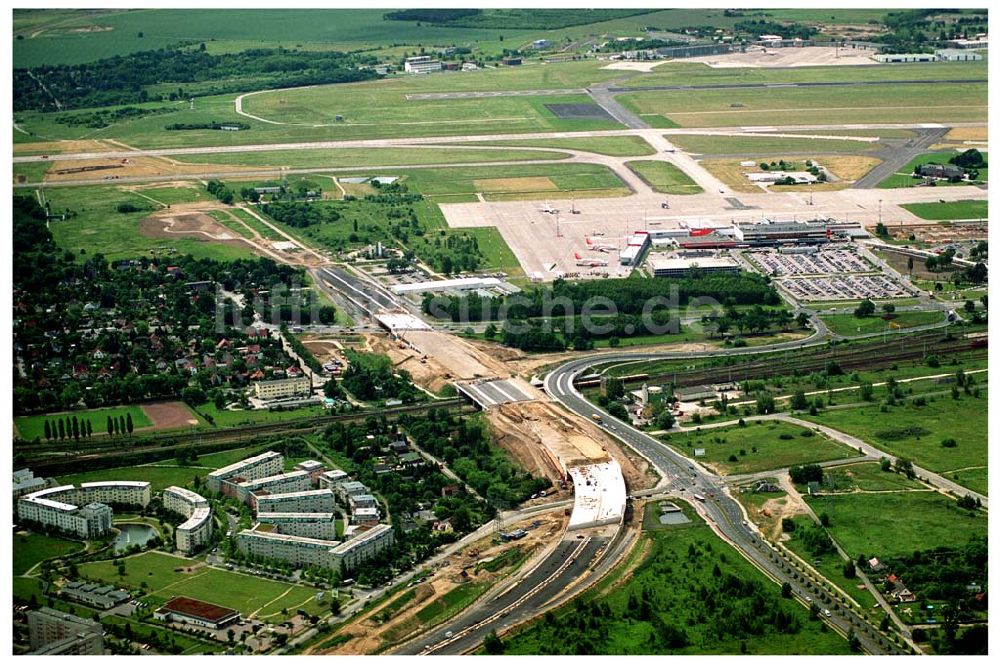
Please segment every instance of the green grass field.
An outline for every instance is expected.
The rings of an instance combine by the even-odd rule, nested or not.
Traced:
[[[42,415],[15,417],[14,422],[19,438],[29,441],[36,439],[44,440],[44,424],[47,419],[54,426],[57,419],[76,416],[78,420],[90,420],[93,428],[93,437],[107,436],[107,420],[109,416],[115,419],[131,415],[135,429],[151,427],[152,423],[139,405],[124,406],[54,413]]]
[[[832,90],[821,88],[785,88],[777,89],[653,91],[620,94],[617,98],[624,106],[638,114],[660,114],[683,127],[705,127],[765,125],[780,121],[782,125],[894,122],[931,122],[986,121],[986,88],[984,84],[963,83],[959,84],[919,84],[888,86],[876,90],[869,86],[848,86]]]
[[[924,153],[914,158],[897,172],[879,183],[876,188],[883,189],[888,189],[912,187],[922,180],[913,178],[914,171],[917,166],[930,163],[947,164],[950,159],[960,153],[958,149]],[[988,182],[988,168],[978,169],[980,182]],[[935,187],[945,187],[966,184],[962,183],[951,184],[945,181],[936,181]],[[988,161],[988,152],[983,151],[982,156]],[[927,218],[931,219],[941,219],[939,218]]]
[[[908,479],[905,475],[890,471],[882,471],[879,463],[873,462],[863,462],[826,469],[826,476],[833,478],[837,491],[851,491],[855,489],[863,491],[883,491],[916,489],[925,487],[916,481]]]
[[[207,466],[202,466],[200,462],[197,466],[178,466],[170,460],[160,462],[135,466],[93,470],[72,474],[58,476],[60,483],[78,485],[85,482],[126,480],[147,481],[151,483],[152,490],[155,492],[174,485],[183,487],[192,485],[195,475],[203,478],[215,468]]]
[[[967,488],[988,497],[989,492],[988,481],[988,466],[980,466],[958,470],[947,473],[948,477]]]
[[[412,147],[303,150],[224,153],[217,153],[186,156],[183,160],[188,163],[242,165],[273,167],[306,168],[338,168],[409,165],[520,161],[541,160],[557,160],[566,158],[568,154],[551,151],[532,151],[513,149],[489,149],[458,146],[445,148]]]
[[[891,319],[884,319],[880,316],[858,318],[851,314],[840,314],[824,315],[820,317],[830,330],[838,335],[849,336],[880,332],[891,329],[890,322],[902,329],[938,323],[944,320],[944,312],[936,311],[902,311],[894,313]]]
[[[976,398],[962,394],[957,401],[946,395],[927,398],[926,407],[914,406],[910,401],[890,407],[883,413],[877,405],[840,410],[828,410],[815,417],[807,416],[803,418],[837,429],[865,440],[895,456],[906,457],[918,465],[939,473],[985,465],[987,458],[986,416],[987,390],[982,390],[981,398]],[[944,438],[954,438],[958,445],[953,448],[942,447],[941,443]],[[882,398],[886,391],[876,388],[876,397]]]
[[[416,616],[420,623],[426,626],[433,626],[442,622],[464,610],[483,594],[490,587],[489,583],[464,583],[444,594],[416,612]]]
[[[819,622],[807,620],[807,610],[795,601],[781,598],[778,587],[745,560],[725,542],[715,536],[701,520],[681,528],[648,532],[644,539],[651,546],[647,555],[628,577],[615,577],[620,585],[597,588],[584,596],[584,612],[589,614],[598,602],[606,602],[612,615],[595,621],[592,629],[585,632],[576,626],[574,614],[580,613],[573,604],[554,612],[561,626],[540,619],[512,636],[504,636],[507,654],[528,655],[578,653],[584,640],[595,654],[625,655],[629,654],[730,655],[744,651],[754,654],[845,654],[848,650],[846,641],[836,633],[820,629]],[[720,576],[733,576],[746,584],[758,585],[769,595],[765,605],[770,610],[778,607],[799,621],[801,628],[795,633],[780,633],[772,626],[757,626],[761,633],[751,636],[732,636],[720,631],[713,615],[725,611],[705,604],[707,592],[720,584]],[[639,599],[648,594],[655,623],[626,616],[630,598]],[[654,627],[659,623],[682,631],[685,639],[670,646]],[[740,607],[750,602],[735,592],[726,596],[728,602]]]
[[[634,136],[599,136],[595,137],[575,138],[527,139],[498,142],[492,145],[511,146],[524,146],[576,150],[614,156],[641,156],[655,154],[654,150],[642,137]],[[479,143],[467,144],[470,145],[484,145]]]
[[[199,185],[193,184],[189,187],[175,186],[165,186],[143,187],[133,190],[136,194],[147,197],[166,206],[183,203],[191,203],[213,200],[205,189]]]
[[[978,200],[926,203],[902,204],[903,208],[923,219],[937,221],[971,219],[985,220],[988,216],[988,200]]]
[[[818,433],[785,423],[772,421],[751,421],[744,427],[707,428],[700,431],[663,435],[661,439],[686,455],[692,456],[695,448],[705,448],[705,456],[697,458],[699,462],[724,475],[741,474],[784,468],[794,465],[846,458],[858,455],[856,451],[842,444],[830,440]],[[730,460],[730,456],[736,456],[736,461]],[[809,436],[802,436],[806,432],[813,433]]]
[[[215,427],[231,427],[261,423],[270,423],[296,419],[311,416],[319,416],[325,413],[322,407],[317,406],[303,407],[281,411],[259,410],[244,410],[234,411],[216,408],[213,403],[206,403],[197,407],[195,411],[203,418],[211,417]]]
[[[13,576],[21,576],[44,560],[69,554],[84,549],[83,543],[41,534],[32,533],[28,534],[16,534],[13,538]]]
[[[639,160],[626,163],[628,167],[653,188],[654,191],[677,195],[694,194],[700,193],[704,190],[698,185],[685,173],[673,164],[661,161]]]
[[[198,561],[154,551],[149,551],[126,559],[126,571],[124,576],[118,576],[117,567],[109,561],[85,563],[79,567],[81,576],[137,590],[144,581],[148,587],[146,598],[151,604],[164,602],[175,596],[188,596],[204,601],[236,609],[246,617],[253,616],[272,621],[281,617],[280,610],[286,609],[293,613],[300,607],[314,614],[319,609],[314,599],[315,589],[208,567]]]
[[[880,143],[835,139],[796,138],[749,135],[738,136],[682,135],[669,135],[670,142],[687,152],[706,155],[743,155],[769,155],[783,153],[803,153],[815,155],[834,153],[864,153],[880,148]],[[828,134],[825,130],[815,134]]]
[[[946,544],[962,543],[972,534],[985,534],[987,527],[987,514],[980,512],[970,513],[957,507],[955,501],[932,491],[890,493],[825,495],[806,498],[809,505],[818,514],[827,513],[830,519],[829,531],[852,559],[860,554],[882,558],[911,553],[915,550],[923,550]]]
[[[15,183],[37,183],[42,182],[48,169],[52,166],[52,162],[29,162],[23,163],[13,164],[13,177]]]
[[[56,242],[60,247],[75,253],[79,261],[86,260],[90,255],[101,253],[109,260],[156,254],[156,256],[170,255],[172,250],[179,254],[191,253],[194,257],[227,260],[252,257],[249,249],[243,246],[233,246],[181,237],[171,238],[153,238],[141,233],[140,223],[150,212],[120,213],[115,210],[119,203],[131,203],[136,205],[153,207],[152,202],[113,186],[86,186],[78,187],[49,188],[44,192],[54,214],[67,210],[74,211],[76,216],[60,221],[51,221],[50,229]]]
[[[260,221],[260,220],[244,210],[234,208],[228,210],[246,225],[260,234],[263,238],[273,240],[279,240],[283,238],[281,235]]]

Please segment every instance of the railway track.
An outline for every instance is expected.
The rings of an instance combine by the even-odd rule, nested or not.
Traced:
[[[217,448],[221,443],[253,440],[258,437],[278,434],[290,436],[309,432],[332,424],[362,421],[372,416],[389,418],[410,413],[419,413],[434,409],[446,409],[450,411],[474,411],[473,407],[461,399],[455,398],[427,404],[411,405],[381,410],[313,417],[291,421],[258,424],[232,428],[165,433],[140,438],[133,441],[118,439],[84,444],[84,448],[73,449],[74,442],[36,443],[17,442],[14,453],[22,453],[33,467],[44,471],[45,467],[57,466],[63,468],[68,464],[86,464],[89,468],[117,466],[103,462],[162,452],[162,458],[170,457],[178,448],[200,450]]]
[[[668,381],[679,387],[782,376],[798,372],[810,372],[823,370],[829,362],[835,362],[844,370],[888,367],[897,362],[919,358],[929,354],[941,355],[971,351],[973,358],[985,358],[989,352],[975,340],[966,338],[949,339],[938,333],[918,335],[856,349],[833,347],[818,349],[814,348],[765,359],[754,359],[741,364],[724,365],[708,368],[679,369],[672,371],[633,374],[620,377],[625,384],[632,384],[644,381]],[[579,379],[574,385],[581,387],[598,385],[601,379],[588,377]]]

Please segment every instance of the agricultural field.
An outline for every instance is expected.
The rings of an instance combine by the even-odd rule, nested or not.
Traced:
[[[44,440],[44,425],[46,420],[55,425],[56,420],[76,416],[79,421],[91,420],[94,436],[107,436],[107,420],[109,416],[115,419],[131,415],[135,430],[151,427],[152,423],[143,410],[141,406],[136,405],[126,406],[83,410],[68,412],[63,412],[41,415],[15,417],[14,422],[18,437],[27,441],[38,439]]]
[[[535,147],[574,150],[597,153],[604,155],[625,157],[634,156],[642,156],[654,154],[655,150],[641,137],[635,136],[594,136],[596,137],[570,138],[533,139],[514,140],[498,142],[491,145]],[[474,146],[486,144],[477,142],[468,144]]]
[[[903,329],[939,323],[944,321],[945,315],[943,311],[902,311],[889,315],[858,318],[851,314],[841,314],[821,315],[821,319],[833,333],[845,336],[850,336],[881,332],[897,327]]]
[[[901,207],[923,219],[939,221],[945,221],[971,219],[985,220],[988,216],[988,200],[980,200],[903,204]]]
[[[200,561],[152,551],[125,558],[125,576],[119,576],[117,567],[108,561],[86,563],[79,566],[81,576],[137,590],[142,582],[147,585],[145,598],[151,605],[164,602],[175,596],[186,596],[239,610],[245,618],[251,616],[270,621],[281,617],[281,609],[287,609],[291,614],[301,607],[312,614],[319,610],[315,598],[316,589],[208,567]]]
[[[825,513],[829,516],[829,530],[831,535],[844,549],[852,559],[861,554],[886,558],[896,555],[907,555],[916,550],[927,550],[943,544],[963,542],[970,536],[985,534],[987,529],[987,518],[984,512],[972,512],[958,508],[954,500],[930,490],[877,493],[860,493],[813,496],[805,499],[817,515]]]
[[[680,195],[701,193],[703,189],[678,167],[668,162],[645,160],[626,162],[628,167],[653,188],[654,191],[670,194]]]
[[[817,138],[755,135],[724,136],[712,135],[689,135],[675,134],[668,137],[671,142],[686,152],[703,155],[748,155],[795,154],[809,156],[821,153],[848,153],[852,154],[870,152],[880,148],[880,143],[842,139],[821,139]],[[816,134],[828,135],[828,131],[824,130]]]
[[[876,187],[880,189],[891,189],[912,187],[921,180],[913,178],[914,171],[918,166],[930,163],[947,164],[950,159],[962,152],[955,149],[924,153],[914,158],[896,173],[882,181]],[[969,183],[950,183],[944,180],[936,181],[935,187],[946,187],[960,185],[965,185]],[[988,182],[988,168],[978,169],[980,182]],[[988,152],[982,151],[983,158],[988,162]],[[926,218],[930,219],[943,219],[941,218]]]
[[[572,603],[504,640],[506,654],[740,654],[847,654],[847,641],[808,618],[807,610],[795,601],[781,598],[778,588],[698,519],[691,524],[647,533],[636,551],[649,553],[618,586],[600,587],[584,595],[582,607]],[[766,612],[753,617],[753,635],[744,621],[735,619],[736,609],[746,603],[749,590],[766,596]],[[651,610],[648,616],[628,608],[642,607],[645,598]],[[602,618],[591,624],[590,615],[600,608]],[[731,587],[733,580],[742,581],[744,593]],[[784,632],[774,625],[787,622]]]
[[[927,397],[925,406],[916,406],[909,400],[883,410],[876,405],[840,410],[828,410],[817,415],[802,417],[858,437],[895,456],[908,458],[917,465],[942,474],[949,474],[953,470],[982,467],[987,458],[987,439],[982,420],[987,408],[987,391],[982,388],[980,397],[962,394],[957,400],[945,395]],[[955,439],[957,445],[952,448],[942,446],[942,441],[949,438]],[[884,396],[885,388],[875,390],[876,397]]]
[[[876,90],[869,86],[847,86],[834,90],[819,88],[799,88],[724,90],[647,91],[621,94],[616,99],[646,121],[657,114],[683,127],[716,127],[770,125],[779,121],[783,125],[894,122],[944,122],[985,121],[987,108],[986,89],[983,84],[962,83],[958,84],[919,84],[888,86]]]
[[[58,537],[37,533],[30,533],[26,534],[15,534],[13,541],[13,576],[22,576],[44,560],[69,554],[83,549],[85,544]]]
[[[705,449],[705,456],[695,458],[718,474],[727,475],[751,473],[856,456],[857,452],[814,431],[776,421],[750,421],[745,426],[709,428],[681,433],[672,433],[661,436],[661,440],[686,455],[694,458],[693,449]]]

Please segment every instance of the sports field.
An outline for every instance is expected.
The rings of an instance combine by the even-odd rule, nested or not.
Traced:
[[[146,415],[141,406],[134,405],[108,408],[104,408],[55,413],[42,415],[15,417],[14,421],[18,436],[23,439],[29,441],[36,439],[44,440],[44,426],[46,419],[54,426],[58,419],[77,417],[78,421],[85,421],[89,419],[92,425],[94,436],[107,436],[107,420],[109,416],[114,419],[131,415],[134,428],[138,429],[152,426],[152,423]]]
[[[319,610],[314,589],[210,567],[199,561],[153,551],[125,558],[125,576],[119,576],[117,566],[108,561],[91,562],[80,565],[79,570],[84,577],[137,590],[143,581],[147,586],[146,599],[151,606],[165,602],[175,596],[186,596],[239,610],[244,616],[273,621],[281,616],[281,610],[286,609],[291,613],[302,607],[312,614]]]
[[[661,440],[686,455],[691,456],[717,473],[724,475],[742,474],[784,468],[791,466],[852,457],[859,454],[853,449],[811,430],[776,421],[751,421],[742,427],[709,428],[694,432],[676,433],[661,436]],[[694,449],[704,449],[704,456],[695,456]]]
[[[917,406],[908,400],[894,406],[887,406],[884,412],[877,405],[841,410],[828,410],[817,416],[802,416],[808,420],[817,422],[858,437],[895,456],[906,457],[918,465],[939,473],[984,465],[987,459],[987,434],[982,422],[987,406],[987,392],[984,387],[979,398],[962,393],[957,401],[946,394],[927,398],[925,406]],[[950,448],[942,446],[942,441],[948,438],[956,439],[957,446]],[[884,397],[885,388],[875,390],[876,397]],[[942,385],[941,390],[947,390],[947,385]]]
[[[968,200],[963,201],[903,204],[902,207],[923,219],[941,221],[973,219],[984,220],[988,217],[988,200]]]
[[[638,175],[657,192],[680,195],[701,193],[703,189],[698,185],[685,173],[673,164],[663,161],[637,160],[626,163],[628,167]]]
[[[871,557],[886,558],[932,548],[945,544],[963,543],[972,535],[987,533],[987,518],[985,513],[960,510],[952,499],[930,490],[880,493],[865,493],[826,495],[807,497],[806,501],[817,514],[827,513],[830,519],[829,532],[853,560],[861,554]]]

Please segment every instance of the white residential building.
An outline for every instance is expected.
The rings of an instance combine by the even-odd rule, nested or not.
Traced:
[[[20,498],[18,502],[18,515],[21,520],[31,521],[58,529],[58,530],[84,538],[94,538],[104,535],[112,528],[113,513],[110,507],[104,504],[93,502],[82,507],[62,500],[63,497],[75,497],[76,489],[70,485],[57,487],[35,492]]]
[[[381,519],[380,510],[376,507],[359,507],[352,512],[351,519],[351,523],[355,525],[370,526],[374,526],[380,523]]]
[[[320,487],[333,488],[341,483],[346,482],[349,478],[347,474],[341,470],[337,469],[333,469],[324,472],[320,475],[319,482]]]
[[[336,538],[336,526],[335,521],[336,515],[332,513],[302,513],[274,512],[266,513],[262,512],[257,514],[257,520],[262,524],[274,526],[280,534],[287,534],[315,539],[332,540]]]
[[[282,454],[273,451],[269,451],[264,453],[232,464],[209,473],[206,478],[206,486],[213,492],[236,496],[235,484],[234,480],[248,481],[275,475],[281,472],[284,468],[284,459]]]
[[[332,550],[331,554],[335,563],[335,567],[338,571],[344,568],[353,569],[359,564],[377,555],[389,547],[395,542],[391,525],[378,525],[339,545]]]
[[[349,496],[349,504],[352,511],[358,508],[365,508],[376,507],[378,504],[377,500],[373,495],[367,494],[360,494],[356,495]]]
[[[336,485],[333,489],[339,500],[343,505],[347,505],[350,497],[357,495],[362,495],[370,493],[363,483],[356,481],[345,481]]]
[[[30,469],[21,469],[13,472],[13,500],[25,495],[46,488],[48,483],[44,478],[36,477]]]
[[[163,495],[164,508],[184,516],[186,520],[175,529],[175,538],[177,549],[185,553],[189,553],[210,541],[213,529],[212,515],[210,505],[206,499],[194,492],[180,487],[173,486],[164,490]]]
[[[261,495],[264,491],[269,494],[295,492],[308,490],[312,487],[308,472],[300,470],[286,473],[281,473],[249,481],[245,481],[237,484],[236,498],[243,503],[250,500],[251,506],[255,505],[255,500],[251,500],[251,495]]]
[[[321,462],[314,460],[306,460],[296,464],[294,467],[295,470],[300,470],[308,472],[310,476],[311,483],[316,484],[325,470],[325,465]]]
[[[261,513],[285,512],[294,513],[333,513],[336,509],[336,503],[333,491],[328,488],[324,489],[296,492],[261,495],[257,497],[257,511]]]
[[[108,504],[129,505],[147,507],[151,499],[151,483],[143,481],[111,481],[107,482],[94,482],[82,483],[78,492],[78,499],[79,503],[92,502],[98,502]]]
[[[322,540],[291,535],[262,532],[251,530],[242,530],[237,537],[237,546],[241,553],[254,557],[285,562],[298,566],[313,566],[330,569],[334,567],[331,552],[340,543],[336,541]]]
[[[302,395],[309,395],[313,392],[309,377],[303,375],[299,377],[255,382],[254,387],[254,395],[261,400],[275,400]]]

